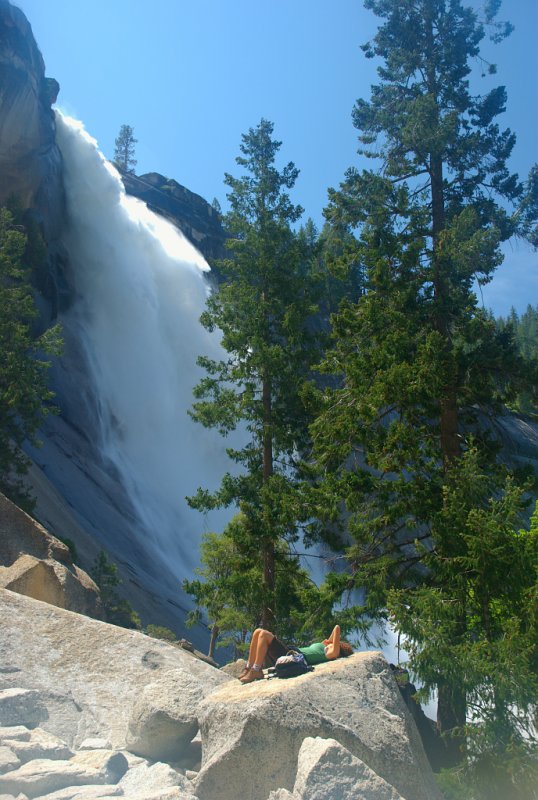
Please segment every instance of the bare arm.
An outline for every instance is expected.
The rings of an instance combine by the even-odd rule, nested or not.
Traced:
[[[322,642],[325,646],[325,652],[327,659],[332,660],[338,658],[340,654],[340,625],[335,625],[330,637]]]

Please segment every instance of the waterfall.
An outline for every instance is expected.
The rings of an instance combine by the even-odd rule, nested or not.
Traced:
[[[57,113],[57,140],[63,156],[67,211],[67,229],[63,238],[73,273],[76,300],[63,321],[78,336],[90,370],[96,402],[94,425],[99,453],[118,475],[142,524],[146,545],[178,577],[191,575],[198,561],[200,536],[203,529],[221,530],[231,512],[220,512],[207,519],[189,508],[184,498],[201,486],[214,489],[230,465],[225,453],[225,443],[218,434],[194,423],[186,413],[192,403],[192,389],[202,375],[195,358],[202,353],[217,358],[222,354],[218,334],[209,334],[199,323],[209,288],[203,274],[209,269],[202,256],[172,224],[148,210],[144,203],[126,194],[118,171],[102,156],[94,139],[74,120]]]

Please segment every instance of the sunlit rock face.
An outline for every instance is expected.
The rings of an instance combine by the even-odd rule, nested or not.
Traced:
[[[45,77],[45,65],[32,33],[31,26],[22,12],[6,0],[0,0],[0,205],[13,198],[21,208],[27,212],[27,218],[36,221],[48,247],[48,257],[35,276],[42,328],[46,328],[56,317],[60,308],[69,304],[70,292],[66,260],[58,241],[64,218],[64,199],[62,181],[62,159],[55,140],[55,122],[51,106],[60,90],[57,81]]]
[[[0,185],[0,203],[5,202],[9,196],[15,194],[24,208],[33,208],[41,214],[48,239],[58,235],[62,222],[61,157],[55,142],[55,125],[51,105],[58,90],[57,82],[45,77],[45,65],[33,37],[31,26],[21,11],[5,0],[0,0],[0,171],[2,178]]]

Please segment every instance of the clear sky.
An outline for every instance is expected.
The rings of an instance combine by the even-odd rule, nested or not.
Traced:
[[[275,123],[275,136],[282,141],[282,161],[294,161],[301,171],[293,197],[320,226],[329,186],[338,186],[348,166],[362,167],[357,151],[357,133],[351,123],[351,109],[357,97],[369,98],[371,84],[376,81],[375,64],[365,58],[359,47],[376,31],[377,19],[359,0],[183,0],[18,0],[17,4],[26,13],[44,57],[48,75],[60,81],[59,107],[82,121],[109,158],[114,154],[114,141],[122,124],[131,124],[138,140],[136,173],[156,171],[174,179],[211,201],[215,196],[225,205],[224,172],[237,173],[234,158],[238,155],[241,135],[265,117]],[[484,55],[498,65],[497,76],[481,78],[477,69],[476,91],[484,92],[501,83],[508,88],[508,107],[500,125],[514,129],[518,139],[510,167],[525,177],[538,156],[538,46],[538,3],[534,0],[505,0],[500,17],[511,19],[516,31],[499,46],[484,45]],[[506,258],[492,284],[483,289],[484,304],[505,315],[513,304],[520,313],[528,303],[538,304],[538,255],[521,241],[506,245]]]

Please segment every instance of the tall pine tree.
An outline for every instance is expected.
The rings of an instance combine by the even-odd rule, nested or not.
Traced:
[[[353,542],[348,551],[352,585],[368,587],[367,604],[372,614],[387,606],[387,590],[434,584],[437,576],[449,581],[447,572],[435,568],[452,554],[463,558],[469,543],[463,538],[436,537],[436,522],[447,503],[447,490],[461,469],[461,458],[471,445],[464,431],[472,428],[478,454],[471,463],[476,470],[495,471],[494,448],[483,420],[516,392],[522,368],[510,334],[501,332],[477,305],[474,282],[488,282],[502,260],[499,245],[516,231],[517,215],[508,209],[523,197],[523,186],[507,167],[515,135],[499,128],[495,118],[505,109],[506,93],[502,86],[476,97],[470,92],[470,74],[487,26],[499,40],[510,28],[495,21],[499,2],[486,3],[484,24],[461,0],[367,0],[365,5],[382,20],[375,38],[363,48],[367,56],[382,60],[370,101],[358,100],[352,113],[365,156],[377,159],[378,170],[349,170],[339,191],[331,191],[327,218],[346,244],[336,266],[341,272],[344,261],[364,276],[364,294],[357,302],[345,301],[334,319],[334,346],[325,359],[322,371],[340,377],[340,387],[322,392],[320,415],[313,429],[322,481],[317,491],[318,514],[338,518],[342,501]],[[438,692],[438,720],[442,731],[462,732],[466,722],[468,693],[459,673],[442,660],[427,676]],[[468,637],[469,614],[464,591],[451,606],[455,618],[449,632],[454,646]],[[453,738],[452,761],[461,758],[462,739]],[[415,657],[410,663],[421,678],[421,661]],[[479,495],[476,502],[487,508],[489,496]],[[356,235],[354,245],[349,247],[349,233]],[[417,650],[428,642],[418,639]],[[408,604],[417,596],[410,590]]]
[[[220,329],[227,358],[219,362],[201,356],[199,362],[207,374],[196,388],[192,417],[202,424],[218,428],[224,436],[239,425],[247,443],[240,449],[229,451],[229,456],[243,468],[239,475],[225,474],[220,490],[213,495],[201,489],[189,502],[200,510],[236,504],[241,512],[241,524],[232,526],[227,533],[241,538],[240,546],[259,567],[260,576],[258,622],[272,630],[285,623],[290,608],[284,608],[286,592],[279,591],[279,573],[289,575],[289,563],[281,565],[282,560],[290,559],[299,566],[282,542],[291,544],[297,539],[300,514],[295,495],[301,453],[308,436],[307,418],[300,396],[301,386],[319,355],[314,328],[310,323],[316,310],[315,299],[316,282],[308,257],[307,237],[296,235],[291,226],[299,219],[303,209],[292,204],[286,190],[292,188],[299,172],[291,162],[280,171],[274,165],[281,143],[273,140],[273,124],[264,119],[242,137],[241,154],[236,160],[245,173],[240,177],[225,176],[231,208],[224,221],[231,238],[227,241],[231,256],[217,265],[225,280],[209,300],[201,321],[208,330]]]

